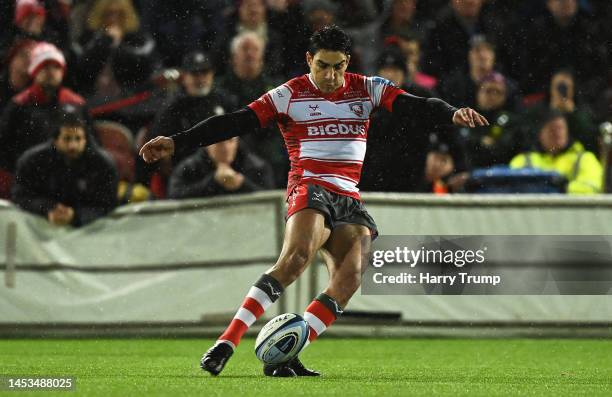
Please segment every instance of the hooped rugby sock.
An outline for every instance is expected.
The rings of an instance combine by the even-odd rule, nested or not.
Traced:
[[[280,297],[284,290],[281,284],[274,278],[267,274],[263,274],[255,284],[250,289],[241,306],[228,326],[222,335],[218,338],[217,343],[226,343],[235,348],[239,343],[241,338],[248,329],[265,311],[270,306]]]
[[[309,335],[309,343],[313,341],[327,329],[343,312],[336,300],[322,292],[312,301],[306,309],[304,314],[304,318],[309,325],[310,332]]]

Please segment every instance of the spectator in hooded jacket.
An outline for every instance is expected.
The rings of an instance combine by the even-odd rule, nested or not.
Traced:
[[[52,126],[53,114],[62,104],[71,104],[79,106],[85,106],[85,100],[79,95],[62,85],[66,68],[66,64],[64,56],[60,50],[52,44],[43,42],[36,45],[32,50],[28,73],[33,83],[26,89],[12,98],[3,111],[0,121],[0,168],[13,172],[17,158],[27,149],[48,139]]]
[[[481,80],[476,93],[476,109],[491,122],[488,126],[480,126],[470,130],[461,128],[459,133],[459,137],[467,153],[469,168],[483,168],[495,165],[507,164],[516,154],[525,149],[526,140],[522,121],[518,115],[511,110],[508,80],[501,74],[497,72],[492,72]]]
[[[13,192],[13,201],[25,210],[42,216],[55,225],[64,225],[81,226],[100,218],[116,207],[118,179],[115,165],[106,153],[96,147],[87,132],[86,122],[75,107],[67,105],[62,108],[59,125],[56,129],[51,140],[28,150],[19,158]]]

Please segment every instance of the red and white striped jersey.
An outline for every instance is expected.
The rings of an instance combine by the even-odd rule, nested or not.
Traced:
[[[256,113],[262,127],[276,121],[283,135],[290,159],[291,166],[288,183],[288,195],[299,183],[311,183],[320,185],[334,192],[360,199],[358,185],[365,153],[370,114],[378,107],[382,107],[390,111],[394,100],[398,95],[405,92],[385,79],[378,77],[367,77],[359,74],[345,73],[345,85],[332,93],[326,94],[319,90],[309,74],[295,78],[278,87],[271,90],[247,106]]]

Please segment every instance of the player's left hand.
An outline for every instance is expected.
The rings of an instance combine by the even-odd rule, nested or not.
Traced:
[[[452,120],[454,125],[473,128],[477,126],[488,126],[489,124],[488,120],[483,116],[470,107],[458,109],[454,114]]]

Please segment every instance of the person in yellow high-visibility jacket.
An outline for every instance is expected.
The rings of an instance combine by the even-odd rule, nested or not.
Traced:
[[[603,180],[603,169],[597,158],[592,152],[586,151],[581,143],[570,139],[567,121],[562,113],[553,111],[545,117],[538,134],[538,150],[521,153],[513,158],[510,163],[510,168],[522,168],[527,167],[558,172],[568,180],[567,193],[572,194],[594,194],[602,192]]]

